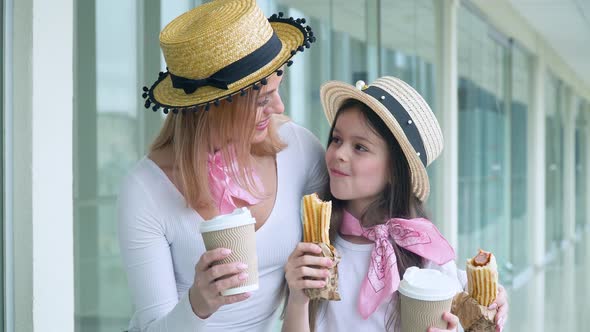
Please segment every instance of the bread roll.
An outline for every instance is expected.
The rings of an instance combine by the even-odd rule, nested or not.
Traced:
[[[493,254],[480,249],[479,253],[473,258],[467,260],[468,293],[472,297],[481,305],[488,306],[496,299],[497,291],[498,276],[496,260]]]

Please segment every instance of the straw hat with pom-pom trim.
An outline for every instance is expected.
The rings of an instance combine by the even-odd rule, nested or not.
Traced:
[[[399,143],[409,163],[413,192],[420,201],[425,202],[429,195],[430,189],[428,175],[426,169],[442,152],[444,141],[439,124],[431,109],[421,95],[409,85],[398,78],[385,76],[378,79],[368,86],[364,82],[360,81],[354,86],[338,81],[331,81],[322,85],[320,94],[322,105],[328,121],[332,124],[339,108],[348,99],[355,99],[365,104],[377,114],[385,123]]]
[[[254,0],[217,0],[197,7],[177,17],[164,28],[160,34],[160,43],[167,65],[167,72],[161,72],[158,79],[150,88],[144,86],[145,107],[156,111],[162,108],[164,113],[170,112],[208,110],[224,99],[230,101],[234,98],[247,94],[249,89],[257,90],[267,83],[267,78],[274,73],[281,75],[285,64],[289,67],[292,63],[291,58],[298,52],[302,52],[315,41],[311,28],[305,25],[305,19],[285,18],[282,13],[276,14],[267,19]]]

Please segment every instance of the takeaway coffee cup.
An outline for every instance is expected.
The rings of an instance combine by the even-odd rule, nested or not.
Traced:
[[[231,250],[231,254],[224,259],[214,264],[224,264],[234,262],[242,262],[248,265],[248,278],[235,288],[228,289],[222,292],[223,297],[248,292],[258,289],[258,269],[256,249],[255,220],[247,207],[235,209],[231,214],[220,215],[210,220],[202,222],[199,228],[201,234],[207,251],[218,248],[227,248]]]
[[[442,320],[443,313],[451,311],[452,300],[457,291],[455,284],[452,278],[443,274],[439,270],[425,269],[420,269],[416,267],[410,267],[405,272],[399,287],[399,291],[401,299],[401,326],[403,332],[425,332],[429,327],[433,327],[446,329],[447,325],[446,321]]]

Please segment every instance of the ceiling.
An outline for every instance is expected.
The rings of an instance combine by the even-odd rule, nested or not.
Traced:
[[[513,6],[564,60],[587,86],[590,86],[590,0],[509,0]]]

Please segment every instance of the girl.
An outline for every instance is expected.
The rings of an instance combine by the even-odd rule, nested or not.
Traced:
[[[333,205],[331,228],[331,239],[342,258],[339,264],[339,289],[342,300],[337,302],[310,302],[302,290],[306,288],[323,288],[331,260],[315,256],[321,252],[316,244],[300,243],[290,257],[286,266],[286,277],[290,292],[283,327],[283,331],[343,331],[358,328],[369,331],[398,331],[400,323],[397,287],[406,269],[411,266],[437,269],[456,280],[457,293],[466,287],[466,278],[463,271],[458,271],[454,262],[454,251],[432,223],[426,219],[424,204],[429,194],[429,183],[426,168],[442,151],[443,137],[437,121],[424,99],[406,83],[393,77],[382,77],[369,86],[360,81],[356,88],[341,82],[329,82],[321,87],[321,95],[324,111],[332,125],[326,157],[330,177],[329,198]],[[497,330],[502,330],[507,310],[503,288],[494,305],[500,306],[497,317]],[[446,312],[442,318],[448,323],[447,330],[456,330],[459,318]]]

